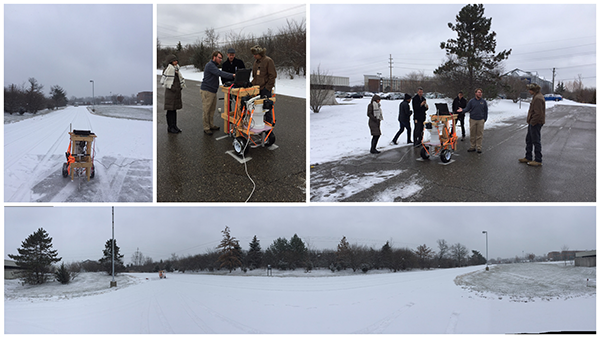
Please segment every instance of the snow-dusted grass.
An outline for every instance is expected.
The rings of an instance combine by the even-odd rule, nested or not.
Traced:
[[[576,297],[594,296],[596,292],[596,267],[578,267],[571,264],[565,265],[560,261],[559,263],[539,263],[509,264],[492,266],[489,271],[478,271],[457,277],[455,282],[466,289],[474,292],[483,297],[496,297],[500,299],[508,299],[512,301],[521,301],[528,302],[539,300],[566,299]]]
[[[95,114],[108,117],[124,118],[129,119],[139,120],[152,121],[153,115],[153,106],[128,106],[106,105],[95,106]]]
[[[278,94],[301,98],[306,98],[306,76],[297,76],[292,79],[289,75],[282,72],[278,72],[278,76],[276,79],[274,91],[276,95]],[[202,82],[204,76],[203,72],[199,71],[192,66],[181,67],[182,76],[186,79]],[[157,76],[162,74],[162,70],[157,70],[156,72]],[[252,64],[245,66],[251,68]]]
[[[515,302],[506,298],[477,296],[483,292],[503,288],[513,294],[537,292],[538,287],[518,282],[520,273],[500,266],[494,273],[496,283],[485,285],[485,279],[473,278],[484,266],[461,268],[391,273],[383,271],[371,271],[367,274],[346,272],[342,274],[320,269],[309,273],[300,270],[282,272],[274,270],[274,277],[266,277],[264,271],[256,270],[245,273],[238,270],[231,274],[222,271],[216,274],[172,273],[162,280],[155,274],[123,274],[116,289],[108,289],[110,277],[98,274],[80,275],[72,286],[49,284],[38,291],[20,286],[14,281],[5,281],[5,333],[232,333],[491,333],[539,332],[565,330],[595,330],[595,288],[587,288],[588,292],[570,292],[563,289],[563,282],[552,282],[572,272],[560,272],[550,265],[520,264],[534,267],[528,277],[548,279],[548,300],[536,302]],[[482,282],[482,290],[475,293],[462,288],[454,282],[461,279],[475,285]]]

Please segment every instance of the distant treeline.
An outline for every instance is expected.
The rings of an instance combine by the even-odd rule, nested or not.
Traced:
[[[165,60],[167,55],[174,54],[178,57],[180,66],[191,65],[203,72],[204,67],[211,59],[212,52],[218,50],[222,52],[225,60],[228,48],[235,48],[237,58],[242,60],[247,68],[251,68],[254,62],[254,58],[250,50],[252,46],[259,45],[266,49],[266,54],[273,59],[277,68],[286,72],[291,76],[306,76],[306,24],[304,20],[298,22],[292,20],[287,22],[287,26],[279,28],[278,32],[274,33],[270,30],[259,37],[242,33],[230,33],[221,39],[220,35],[212,28],[205,30],[205,34],[202,40],[198,40],[196,43],[183,45],[179,42],[176,46],[162,46],[159,40],[157,46],[157,68],[162,69],[166,68]]]

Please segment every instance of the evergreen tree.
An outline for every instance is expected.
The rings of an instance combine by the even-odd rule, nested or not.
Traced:
[[[391,270],[393,269],[392,266],[392,249],[389,243],[389,241],[385,241],[387,242],[382,246],[381,251],[381,267],[383,268],[387,268]]]
[[[288,270],[289,266],[290,245],[286,238],[282,238],[280,237],[275,240],[267,250],[269,254],[276,263],[277,268],[283,270]]]
[[[62,284],[69,284],[72,279],[71,274],[65,266],[63,261],[60,267],[55,273],[55,275],[56,281],[60,282]]]
[[[22,242],[21,248],[17,249],[19,253],[18,255],[7,254],[10,258],[15,260],[17,265],[23,269],[21,276],[23,283],[32,285],[45,283],[48,279],[48,274],[50,273],[52,264],[60,261],[62,258],[58,257],[57,251],[52,249],[52,238],[49,237],[47,232],[43,228],[39,228],[36,232],[28,236],[26,240]]]
[[[475,250],[472,250],[472,255],[473,256],[469,257],[469,264],[472,265],[481,265],[486,264],[486,260],[485,257],[483,257],[481,253]]]
[[[350,246],[345,236],[341,239],[341,240],[337,247],[336,259],[337,263],[341,268],[341,269],[345,269],[350,265],[351,259],[351,253]]]
[[[290,248],[290,269],[294,269],[298,267],[304,266],[307,256],[308,249],[307,249],[305,244],[300,237],[298,237],[296,233],[290,240],[289,246]]]
[[[103,257],[99,261],[99,262],[105,272],[106,271],[110,276],[112,273],[112,239],[108,239],[106,243],[103,252]],[[117,243],[116,238],[114,241],[114,268],[115,274],[119,272],[125,271],[125,267],[123,261],[124,255],[119,253],[120,249]]]
[[[56,107],[61,107],[66,106],[67,102],[68,102],[67,97],[66,91],[64,91],[64,89],[57,85],[51,87],[50,94],[51,98],[54,103]]]
[[[250,244],[250,249],[247,256],[248,258],[248,265],[251,271],[252,270],[260,267],[262,263],[262,258],[263,254],[261,250],[260,242],[255,235],[252,240]]]
[[[29,78],[29,82],[30,86],[25,93],[25,102],[27,111],[34,114],[38,111],[44,108],[44,106],[46,99],[42,91],[43,89],[43,85],[39,84],[35,78]]]
[[[562,95],[566,90],[564,83],[565,82],[558,82],[556,89],[555,88],[555,93]]]
[[[444,85],[446,93],[452,97],[460,90],[472,96],[476,88],[481,87],[487,95],[495,96],[493,92],[497,90],[497,84],[500,78],[499,63],[509,57],[512,50],[505,50],[496,54],[496,32],[490,31],[491,25],[491,18],[484,17],[484,8],[482,4],[465,5],[456,16],[456,24],[448,23],[448,27],[457,33],[457,39],[450,39],[440,44],[441,49],[445,49],[448,60],[433,72],[438,76]]]
[[[242,264],[240,257],[240,253],[241,247],[239,246],[239,242],[236,238],[231,236],[227,225],[222,232],[223,238],[217,249],[220,249],[220,255],[217,261],[220,263],[220,267],[228,269],[230,273],[236,268],[241,266]]]
[[[419,264],[422,269],[425,268],[429,268],[430,266],[430,259],[431,259],[433,255],[433,251],[430,247],[429,249],[425,244],[418,246],[416,251],[415,252],[419,261]]]

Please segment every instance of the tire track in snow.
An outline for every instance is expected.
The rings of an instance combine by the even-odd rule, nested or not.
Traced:
[[[460,312],[453,312],[449,320],[449,322],[445,333],[448,334],[452,334],[456,333],[456,327],[458,323],[460,314]]]
[[[183,305],[183,309],[193,321],[196,325],[201,331],[200,333],[209,334],[214,334],[218,332],[214,332],[200,316],[196,314],[196,312],[189,306],[188,301],[189,298],[184,297],[184,296],[179,293],[178,294],[179,298],[182,300],[181,305]]]
[[[385,317],[379,321],[364,328],[358,331],[352,332],[358,334],[364,334],[383,333],[387,327],[399,318],[401,314],[413,306],[416,303],[410,302],[399,309],[393,312],[392,314]]]

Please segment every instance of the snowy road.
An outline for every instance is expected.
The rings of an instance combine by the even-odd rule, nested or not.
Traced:
[[[152,202],[152,122],[106,117],[91,114],[86,107],[67,107],[67,108],[14,123],[4,125],[5,184],[4,197],[5,202]],[[76,179],[72,182],[67,178],[62,178],[61,171],[69,141],[69,129],[77,129],[90,130],[96,134],[95,159],[96,177],[89,182]]]
[[[559,299],[549,300],[510,301],[507,297],[481,296],[457,286],[454,281],[457,276],[483,270],[482,266],[463,268],[412,272],[338,276],[334,276],[328,271],[318,271],[303,275],[315,277],[276,277],[255,276],[235,275],[205,275],[173,273],[161,281],[156,274],[131,274],[140,282],[92,296],[78,297],[65,300],[30,298],[7,298],[15,289],[5,287],[5,333],[220,333],[238,334],[246,333],[503,333],[578,330],[595,330],[595,288],[577,297],[568,297],[563,290]],[[109,280],[101,280],[103,287],[107,288]],[[559,273],[581,273],[571,270]],[[503,275],[510,276],[510,271],[503,271]]]

